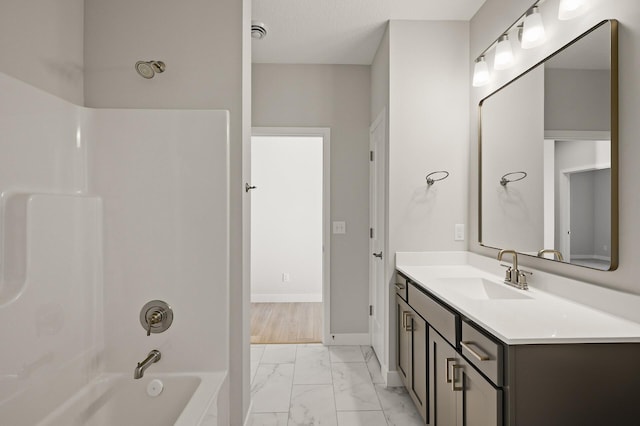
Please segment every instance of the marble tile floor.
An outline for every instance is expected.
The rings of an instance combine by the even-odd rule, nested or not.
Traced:
[[[251,345],[251,387],[252,407],[247,426],[314,426],[318,425],[343,426],[417,426],[423,423],[408,394],[404,388],[385,388],[380,371],[380,366],[371,346],[335,346],[327,347],[320,344],[300,344],[296,345]]]

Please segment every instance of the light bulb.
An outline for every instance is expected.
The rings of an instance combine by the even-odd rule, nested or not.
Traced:
[[[494,68],[497,70],[502,70],[507,68],[512,65],[514,60],[514,56],[511,44],[507,34],[503,34],[498,40],[494,61]]]
[[[586,0],[561,0],[560,3],[558,13],[558,18],[561,20],[567,20],[572,19],[578,16],[583,13],[586,9]]]
[[[476,60],[474,68],[473,83],[473,87],[478,87],[483,86],[488,83],[489,79],[489,71],[488,66],[483,55]]]
[[[542,44],[545,39],[545,31],[542,19],[537,7],[532,7],[527,13],[524,22],[523,28],[522,43],[521,47],[524,49],[528,49],[536,47]]]

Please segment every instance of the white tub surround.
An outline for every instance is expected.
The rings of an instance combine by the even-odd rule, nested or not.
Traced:
[[[533,275],[528,278],[529,290],[515,289],[503,283],[505,268],[501,267],[498,261],[467,252],[427,252],[423,253],[396,253],[396,268],[417,284],[488,331],[508,345],[537,344],[640,342],[640,319],[632,320],[639,315],[640,297],[533,270]],[[479,293],[482,279],[490,281],[484,294]],[[495,287],[502,294],[488,295]],[[470,285],[469,278],[475,278],[477,286]]]
[[[145,421],[89,422],[96,409],[112,420],[112,412],[135,412],[135,408],[121,410],[117,407],[141,384],[133,379],[133,368],[153,349],[160,349],[163,358],[147,372],[173,375],[197,370],[199,383],[191,393],[184,389],[165,401],[181,384],[168,386],[161,405],[177,417],[184,408],[194,415],[177,424],[200,425],[228,424],[228,292],[228,194],[228,112],[207,110],[117,110],[90,109],[77,106],[0,73],[0,272],[0,425],[22,426],[37,425],[59,407],[70,405],[70,399],[85,399],[97,394],[104,395],[71,414],[74,420],[50,424],[159,424]],[[147,301],[163,298],[173,306],[174,323],[165,333],[147,336],[139,320],[140,309]],[[106,372],[124,375],[117,386],[103,383]]]

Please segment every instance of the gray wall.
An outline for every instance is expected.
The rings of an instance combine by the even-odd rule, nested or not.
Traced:
[[[252,125],[256,127],[331,127],[331,220],[347,221],[347,235],[331,235],[331,333],[368,333],[368,208],[370,77],[370,66],[332,65],[299,65],[253,64],[253,96]]]
[[[372,64],[372,100],[370,118],[372,122],[386,107],[388,136],[386,206],[387,258],[385,268],[386,281],[391,282],[395,267],[395,253],[399,251],[460,250],[466,249],[466,241],[454,241],[454,224],[466,224],[467,144],[469,131],[465,126],[468,120],[468,93],[466,85],[468,78],[468,23],[460,21],[401,21],[391,20]],[[378,355],[384,370],[395,370],[395,329],[388,326],[387,353]],[[427,187],[425,178],[428,172],[447,169],[451,176],[431,187]],[[392,325],[395,309],[392,287],[389,286],[387,322]]]
[[[558,69],[545,68],[544,97],[545,101],[544,118],[544,130],[610,131],[610,72],[606,70]]]
[[[588,172],[581,172],[572,174],[570,179],[571,185],[570,200],[571,212],[571,255],[594,255],[594,229],[595,223],[594,212],[594,180],[593,171]]]
[[[57,0],[38,2],[19,0],[3,0],[0,9],[0,71],[78,105],[84,105],[83,82],[83,42],[84,0]]]
[[[611,200],[607,195],[610,188],[611,170],[609,169],[594,171],[594,190],[595,194],[594,201],[594,219],[595,223],[594,232],[594,252],[596,256],[610,257],[610,253],[608,249],[611,243],[611,229],[608,225],[611,219]]]
[[[511,248],[523,252],[536,252],[543,247],[544,220],[543,213],[543,154],[544,124],[544,70],[540,67],[530,72],[512,84],[485,100],[482,106],[482,191],[483,195],[482,216],[482,239],[484,244],[493,247]],[[499,181],[506,173],[523,171],[528,174],[525,179],[502,186]],[[520,175],[512,175],[506,179],[517,179]]]
[[[483,88],[472,88],[469,80],[468,85],[471,92],[470,151],[469,221],[472,225],[470,250],[491,257],[496,257],[496,251],[480,247],[477,242],[478,226],[477,159],[478,155],[476,130],[478,125],[477,105],[481,99],[506,82],[572,40],[587,29],[604,19],[615,18],[620,21],[620,90],[619,94],[620,120],[620,171],[619,176],[620,266],[615,272],[601,272],[527,257],[522,259],[523,264],[551,272],[634,293],[640,293],[640,286],[635,278],[640,274],[640,263],[636,261],[639,253],[637,242],[640,238],[640,222],[636,220],[640,212],[640,199],[637,195],[637,184],[640,179],[640,170],[635,163],[640,156],[640,145],[635,142],[635,135],[640,134],[640,122],[637,118],[637,112],[640,108],[640,76],[637,72],[637,65],[640,61],[640,4],[635,0],[619,0],[615,2],[603,0],[592,0],[589,12],[582,17],[569,21],[558,21],[557,16],[558,0],[548,0],[541,7],[547,33],[550,37],[544,45],[523,53],[514,67],[502,72],[494,72],[492,82]],[[471,21],[471,42],[470,59],[473,60],[531,5],[531,0],[488,0]]]

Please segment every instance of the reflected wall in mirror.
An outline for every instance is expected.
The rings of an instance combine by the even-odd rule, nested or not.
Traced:
[[[618,263],[618,203],[617,20],[608,20],[599,24],[548,58],[480,101],[479,212],[480,245],[489,247],[516,250],[520,253],[602,270],[615,270]]]

